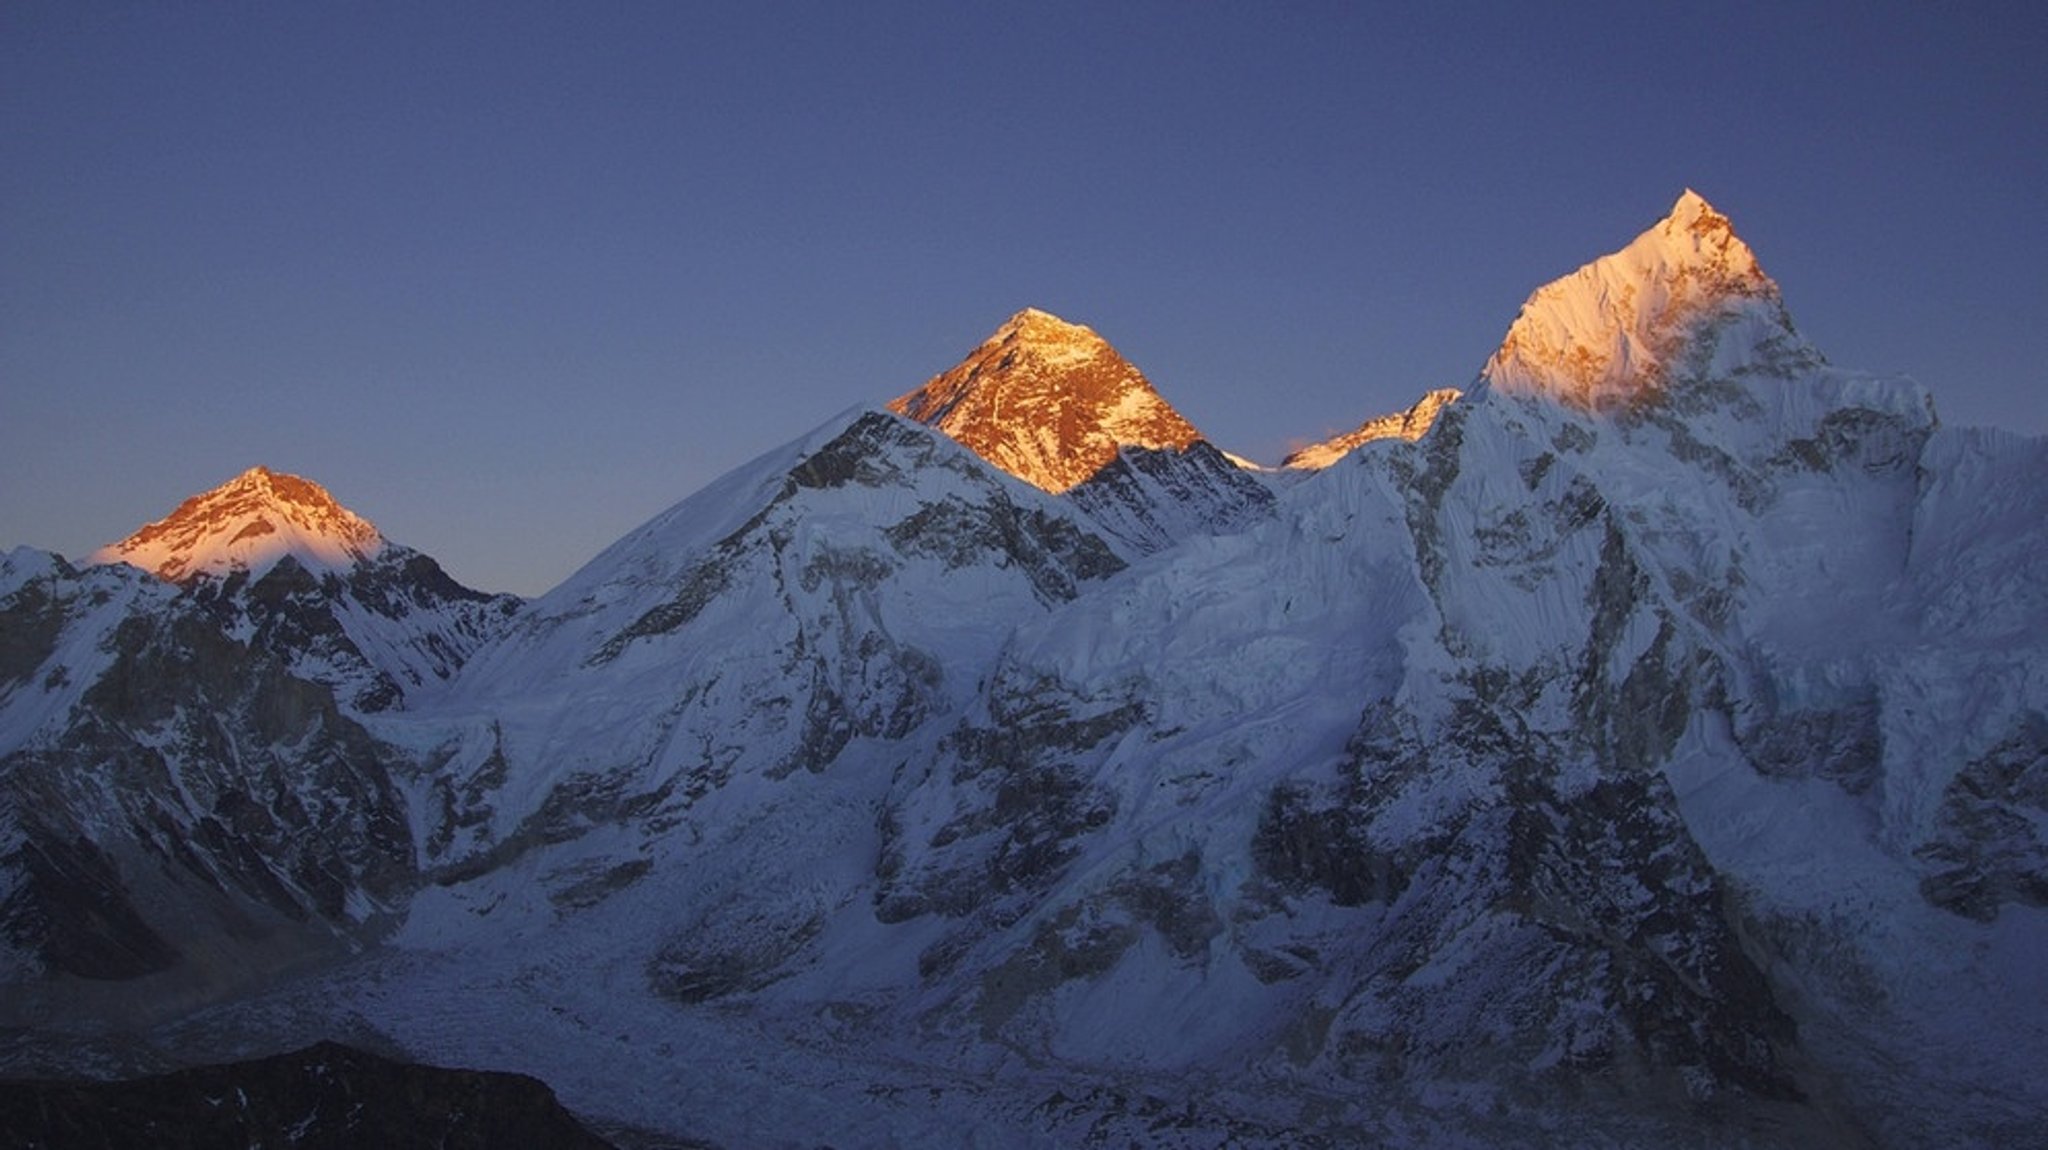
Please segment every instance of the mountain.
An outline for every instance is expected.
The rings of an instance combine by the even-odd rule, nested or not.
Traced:
[[[1202,439],[1180,450],[1127,447],[1085,481],[1063,493],[1064,500],[1126,557],[1137,558],[1165,550],[1197,537],[1231,534],[1271,518],[1275,503],[1273,486],[1267,479]]]
[[[409,819],[395,776],[411,766],[403,754],[378,742],[336,700],[332,686],[294,675],[297,652],[268,650],[224,625],[210,603],[124,564],[77,569],[55,556],[17,549],[0,561],[0,632],[8,636],[0,680],[0,968],[12,986],[3,1013],[9,1027],[81,1010],[107,1010],[133,1021],[211,999],[318,956],[349,952],[387,929],[414,885]]]
[[[1688,189],[1666,217],[1626,247],[1536,291],[1525,304],[1481,375],[1493,388],[1517,394],[1542,394],[1579,409],[1604,411],[1628,405],[1662,389],[1674,373],[1710,374],[1714,378],[1737,378],[1752,368],[1772,371],[1781,378],[1825,363],[1793,328],[1778,291],[1725,217]]]
[[[426,848],[429,859],[467,875],[563,840],[616,834],[634,878],[656,862],[734,832],[750,807],[788,802],[789,779],[830,772],[847,751],[885,744],[965,705],[1012,624],[1069,600],[1125,564],[1046,493],[1012,481],[943,435],[887,411],[856,409],[734,473],[630,534],[520,613],[506,633],[478,653],[441,707],[489,734],[442,776],[450,795]],[[726,865],[715,857],[690,864],[699,885]],[[583,883],[581,865],[564,865],[562,882]]]
[[[1118,419],[1165,404],[1087,329],[1024,312],[960,366],[884,409],[848,411],[676,504],[501,623],[455,668],[382,710],[335,706],[330,688],[221,628],[204,593],[115,568],[16,552],[0,570],[0,771],[11,1040],[0,1061],[40,1072],[220,1060],[358,1032],[425,1060],[538,1074],[582,1114],[720,1145],[2022,1145],[2048,1103],[2038,1072],[2048,1053],[2048,599],[2048,443],[1940,424],[1924,388],[1831,366],[1795,329],[1778,291],[1724,217],[1690,192],[1629,246],[1533,293],[1471,385],[1333,442],[1272,483],[1160,416],[1154,443]],[[294,963],[261,951],[296,906],[305,926]],[[166,982],[166,971],[238,964],[264,976]]]
[[[1182,451],[1201,439],[1200,434],[1156,392],[1144,376],[1092,330],[1033,308],[1017,313],[959,365],[889,403],[890,410],[940,430],[1006,472],[1051,493],[1064,492],[1089,479],[1127,447]]]
[[[1288,455],[1281,465],[1283,469],[1318,470],[1330,466],[1359,446],[1377,439],[1396,438],[1411,441],[1421,438],[1434,424],[1444,407],[1458,400],[1462,394],[1458,389],[1448,388],[1430,391],[1407,410],[1369,419],[1355,430],[1303,448]]]
[[[206,574],[218,578],[239,570],[257,578],[287,556],[311,570],[343,570],[375,558],[386,545],[376,528],[335,501],[324,488],[307,480],[256,466],[211,491],[187,499],[167,518],[151,523],[124,540],[101,549],[89,559],[94,563],[126,562],[174,583]]]
[[[503,625],[517,601],[460,587],[429,557],[389,541],[311,481],[258,468],[183,503],[172,515],[97,553],[86,568],[22,548],[0,559],[0,728],[0,967],[35,986],[13,1000],[11,1022],[76,1001],[106,1000],[145,1015],[168,1004],[206,1000],[293,966],[358,949],[393,925],[418,879],[406,781],[424,765],[414,750],[371,734],[362,719],[405,706],[407,694],[450,677],[477,645]]]
[[[407,692],[450,676],[517,604],[512,597],[483,594],[458,584],[426,555],[386,540],[372,524],[344,507],[315,482],[258,466],[205,493],[187,499],[170,515],[93,554],[89,563],[131,565],[184,588],[240,638],[287,657],[296,673],[336,688],[345,704],[361,712],[400,706]]]
[[[1033,308],[1017,313],[959,365],[889,403],[890,410],[940,430],[1003,471],[1045,491],[1068,496],[1092,523],[1129,557],[1150,554],[1192,536],[1239,530],[1269,513],[1273,496],[1264,481],[1216,448],[1163,399],[1141,373],[1092,330]]]

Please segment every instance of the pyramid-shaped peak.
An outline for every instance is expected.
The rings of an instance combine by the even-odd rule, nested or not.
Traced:
[[[1519,394],[1545,394],[1581,408],[1602,409],[1626,403],[1661,386],[1696,338],[1722,338],[1729,321],[1746,316],[1745,336],[1751,343],[1818,359],[1792,329],[1775,283],[1764,273],[1750,248],[1736,235],[1730,221],[1695,191],[1686,189],[1667,214],[1627,246],[1535,291],[1527,300],[1500,347],[1481,373],[1492,389]]]
[[[314,481],[259,465],[208,491],[185,500],[168,517],[145,526],[126,539],[92,554],[90,563],[129,563],[169,581],[181,582],[199,575],[223,576],[238,569],[258,576],[287,555],[314,569],[343,569],[376,555],[385,547],[382,536],[372,524],[344,507],[323,487]]]
[[[1159,395],[1141,373],[1093,330],[1032,307],[1013,315],[959,365],[889,403],[890,410],[941,430],[1007,473],[1050,492],[1063,492],[1093,476],[1125,447],[1184,450],[1202,436]]]

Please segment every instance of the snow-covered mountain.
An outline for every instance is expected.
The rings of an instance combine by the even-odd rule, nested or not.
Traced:
[[[391,927],[417,880],[408,807],[397,780],[422,766],[408,750],[379,740],[361,725],[362,716],[403,706],[407,694],[452,675],[477,645],[504,624],[518,600],[464,589],[427,556],[389,541],[310,481],[256,467],[97,554],[85,568],[23,548],[0,559],[0,832],[0,967],[32,988],[11,998],[10,1025],[83,998],[123,1012],[210,998],[302,962],[359,947]]]
[[[421,678],[398,709],[321,707],[324,687],[244,641],[143,645],[190,686],[168,696],[115,635],[212,619],[203,592],[17,552],[0,580],[0,721],[38,736],[1,747],[17,1001],[40,1004],[10,1066],[81,1066],[108,1024],[79,978],[133,983],[150,940],[97,904],[146,913],[161,876],[202,871],[243,886],[342,874],[344,938],[365,951],[253,996],[218,981],[182,991],[211,1008],[124,1035],[152,1057],[221,1058],[363,1034],[429,1060],[538,1073],[573,1107],[611,1122],[733,1145],[2009,1145],[2035,1137],[2048,1043],[2048,725],[2048,443],[1941,426],[1920,386],[1836,369],[1798,335],[1773,284],[1724,218],[1691,192],[1632,244],[1533,294],[1474,383],[1297,456],[1277,483],[1214,450],[1093,332],[1025,311],[959,366],[889,406],[847,412],[664,512],[508,620],[446,678]],[[154,756],[197,778],[204,763],[237,765],[171,816],[125,797]],[[245,964],[253,945],[219,912],[173,941]],[[311,821],[249,815],[244,794],[297,794]],[[20,940],[56,937],[102,965],[36,961]],[[297,762],[322,764],[315,788],[288,779]]]
[[[442,775],[453,796],[428,834],[430,860],[471,872],[523,851],[615,824],[633,828],[633,864],[734,832],[735,808],[778,796],[791,775],[824,773],[850,748],[889,743],[966,704],[1011,625],[1067,601],[1125,565],[1102,540],[1079,527],[1051,496],[1003,476],[946,437],[884,410],[855,410],[728,476],[615,544],[558,588],[529,605],[500,639],[483,650],[440,706],[490,730]]]
[[[1233,532],[1266,517],[1273,493],[1257,473],[1213,446],[1153,388],[1141,373],[1092,330],[1033,308],[1018,312],[960,364],[889,403],[890,410],[940,430],[1004,472],[1048,492],[1065,495],[1120,551],[1130,556],[1150,554],[1193,536]]]
[[[232,633],[198,597],[126,565],[76,569],[56,556],[21,549],[0,560],[0,630],[7,638],[0,688],[0,968],[11,985],[4,1011],[7,1027],[101,1013],[133,1023],[247,987],[277,970],[359,947],[392,925],[414,883],[408,823],[392,774],[409,766],[336,703],[331,687],[293,675],[291,655],[271,653]]]
[[[203,575],[221,578],[239,570],[256,579],[287,556],[313,571],[344,570],[376,557],[386,546],[375,526],[338,504],[326,490],[308,480],[257,466],[212,490],[186,499],[170,516],[143,527],[123,541],[104,547],[89,559],[94,563],[127,562],[172,583]]]
[[[1761,368],[1785,379],[1822,364],[1822,357],[1795,332],[1778,291],[1726,218],[1688,189],[1663,220],[1622,249],[1538,290],[1530,297],[1480,376],[1494,389],[1521,395],[1543,395],[1581,410],[1612,411],[1658,393],[1675,374],[1734,379]]]
[[[185,500],[172,514],[91,555],[92,564],[126,563],[183,587],[238,638],[285,659],[297,675],[334,687],[345,704],[360,712],[401,705],[407,693],[452,675],[478,645],[496,631],[518,602],[514,597],[476,592],[452,580],[431,557],[385,539],[371,523],[342,506],[316,482],[256,466],[215,489]]]
[[[1394,438],[1411,441],[1421,438],[1433,425],[1443,408],[1461,397],[1462,392],[1454,388],[1431,390],[1407,410],[1371,418],[1352,431],[1300,449],[1289,454],[1281,465],[1284,469],[1317,470],[1330,466],[1363,444],[1377,439]]]

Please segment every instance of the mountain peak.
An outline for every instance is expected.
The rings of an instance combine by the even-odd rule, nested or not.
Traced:
[[[1381,439],[1398,439],[1413,442],[1429,431],[1444,408],[1460,399],[1462,394],[1458,389],[1445,388],[1429,391],[1408,409],[1370,419],[1354,430],[1292,452],[1281,463],[1283,469],[1317,471],[1329,467],[1364,443]]]
[[[1099,339],[1092,330],[1083,325],[1072,323],[1050,312],[1034,307],[1026,306],[1015,313],[997,330],[999,334],[1015,329],[1030,329],[1044,333],[1084,333],[1089,337]]]
[[[1672,267],[1690,266],[1721,271],[1770,284],[1757,265],[1753,252],[1734,232],[1731,221],[1689,187],[1680,196],[1664,219],[1648,233],[1657,236]]]
[[[258,465],[211,490],[183,501],[172,514],[91,555],[90,563],[129,563],[168,581],[180,582],[200,574],[222,576],[240,568],[258,576],[287,555],[312,568],[341,569],[377,555],[385,544],[376,527],[339,504],[323,487],[313,481]]]
[[[1623,248],[1537,290],[1528,298],[1500,347],[1481,372],[1493,389],[1519,394],[1544,394],[1589,411],[1621,405],[1668,382],[1669,371],[1704,337],[1717,335],[1730,322],[1747,318],[1756,327],[1745,334],[1754,348],[1767,344],[1809,350],[1792,329],[1775,283],[1763,272],[1750,248],[1736,235],[1730,221],[1696,192],[1687,188],[1664,217]]]
[[[1711,218],[1726,224],[1726,217],[1721,215],[1696,191],[1688,187],[1682,193],[1667,216],[1667,220],[1686,226],[1704,218]]]
[[[889,403],[890,410],[938,429],[1013,476],[1056,494],[1074,487],[1113,461],[1122,447],[1183,450],[1201,438],[1200,433],[1160,397],[1143,375],[1092,329],[1028,307],[1012,316],[959,365]]]

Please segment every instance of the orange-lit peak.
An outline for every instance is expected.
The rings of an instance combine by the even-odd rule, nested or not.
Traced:
[[[1588,410],[1622,405],[1665,383],[1668,369],[1713,319],[1747,310],[1796,345],[1774,283],[1765,275],[1748,246],[1734,232],[1729,219],[1688,188],[1665,216],[1625,247],[1535,291],[1529,298],[1481,376],[1493,389],[1516,394],[1542,394]]]
[[[983,344],[983,348],[998,347],[1035,357],[1049,365],[1056,366],[1081,362],[1116,353],[1109,343],[1087,326],[1071,323],[1051,313],[1034,308],[1026,308],[1014,314]]]
[[[1463,394],[1457,389],[1446,388],[1429,391],[1408,409],[1370,419],[1355,430],[1293,452],[1282,461],[1282,468],[1301,470],[1319,470],[1332,465],[1356,448],[1374,440],[1399,439],[1411,442],[1420,438],[1433,426],[1444,408],[1460,399]]]
[[[1050,492],[1064,491],[1086,480],[1115,458],[1122,446],[1182,450],[1202,437],[1163,400],[1139,372],[1094,331],[1041,310],[1028,308],[1017,312],[957,366],[889,403],[892,410],[941,430],[1004,471]]]
[[[211,490],[183,501],[172,514],[91,555],[90,563],[130,563],[169,581],[180,582],[197,575],[224,575],[238,568],[259,574],[287,554],[314,568],[342,568],[378,554],[385,544],[376,527],[339,504],[323,487],[313,481],[258,465]]]
[[[1057,335],[1081,334],[1089,338],[1098,338],[1092,330],[1083,325],[1072,323],[1053,313],[1034,307],[1025,307],[1013,314],[998,330],[998,336],[1008,332],[1028,330],[1041,333]]]
[[[1727,218],[1716,211],[1708,201],[1693,189],[1689,187],[1684,189],[1667,216],[1668,220],[1688,226],[1704,218],[1710,218],[1725,224]]]

